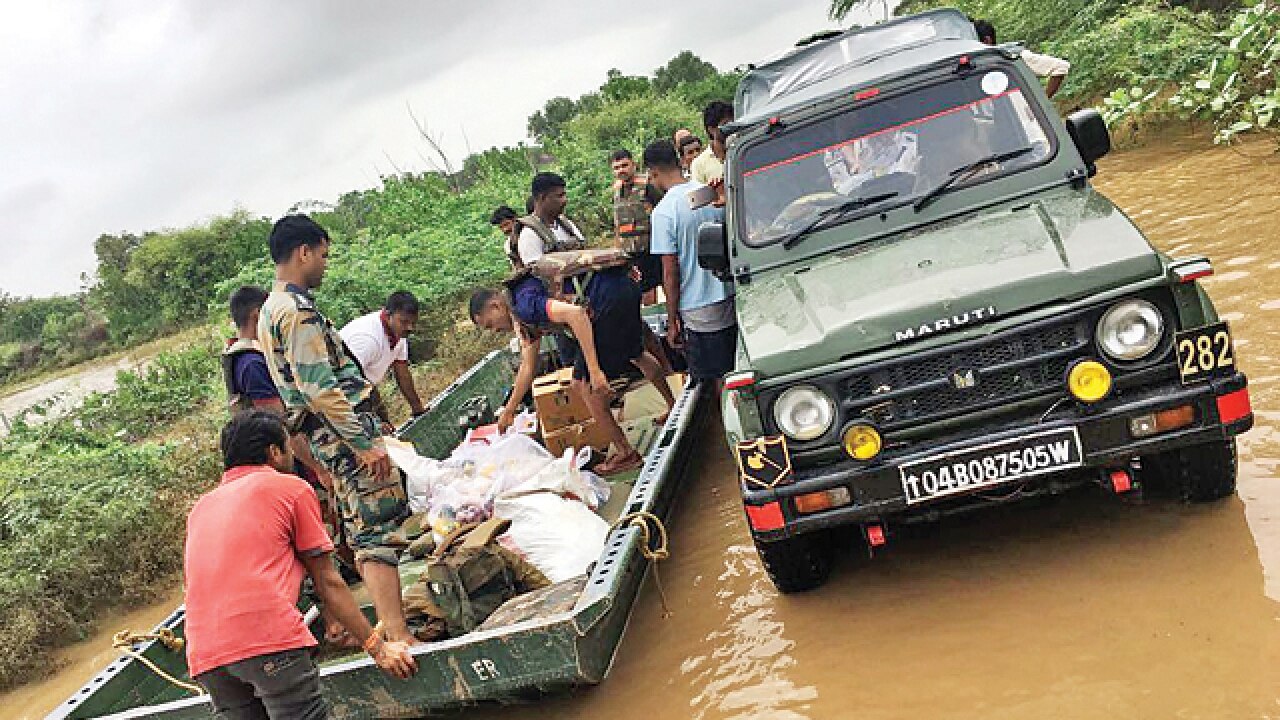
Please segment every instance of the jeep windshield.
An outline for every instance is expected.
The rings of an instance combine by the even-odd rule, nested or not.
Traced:
[[[915,201],[948,183],[948,193],[1047,162],[1055,149],[1053,140],[1013,73],[996,67],[878,99],[872,89],[857,94],[870,100],[807,124],[782,129],[745,148],[738,164],[742,177],[740,199],[747,245],[765,246]],[[858,198],[883,198],[848,212],[833,211]]]

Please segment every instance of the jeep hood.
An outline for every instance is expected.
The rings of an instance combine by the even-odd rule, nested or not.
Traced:
[[[829,364],[863,353],[1009,317],[1027,309],[1081,297],[1157,276],[1163,271],[1158,256],[1137,229],[1108,199],[1092,190],[1063,190],[1028,203],[999,207],[892,236],[753,277],[752,282],[738,286],[737,305],[743,342],[752,367],[763,377],[773,377]]]

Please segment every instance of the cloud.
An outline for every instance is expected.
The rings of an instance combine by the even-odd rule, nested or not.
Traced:
[[[238,207],[271,216],[304,199],[332,200],[347,190],[370,186],[392,168],[388,156],[402,168],[422,169],[423,145],[406,111],[406,103],[437,133],[455,160],[472,150],[524,141],[526,118],[553,95],[577,96],[598,87],[610,67],[632,74],[647,74],[685,48],[724,68],[771,56],[804,35],[829,26],[826,0],[782,4],[769,0],[698,6],[667,0],[644,3],[532,3],[508,1],[354,3],[336,0],[225,0],[216,4],[130,0],[13,4],[0,12],[0,125],[7,129],[0,139],[0,204],[8,229],[0,239],[0,289],[17,295],[76,291],[81,272],[93,272],[93,242],[99,234],[186,226]]]

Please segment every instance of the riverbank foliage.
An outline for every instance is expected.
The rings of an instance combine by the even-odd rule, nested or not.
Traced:
[[[1058,0],[1050,3],[1027,0],[907,0],[899,4],[894,13],[903,15],[937,7],[956,7],[972,17],[987,19],[996,26],[999,42],[1019,42],[1033,50],[1070,60],[1072,69],[1055,100],[1063,109],[1099,105],[1110,124],[1132,121],[1157,124],[1177,119],[1207,126],[1215,142],[1229,142],[1242,132],[1262,132],[1280,138],[1280,40],[1280,4],[1273,0]],[[880,7],[878,0],[832,0],[831,17],[841,19],[857,6]]]
[[[8,640],[0,652],[0,690],[53,671],[52,650],[87,635],[102,610],[119,603],[136,603],[166,591],[181,563],[184,518],[193,500],[217,481],[221,469],[215,442],[225,415],[215,337],[227,331],[226,298],[242,283],[268,284],[273,272],[265,246],[271,220],[237,211],[191,228],[99,237],[97,271],[75,297],[18,300],[0,297],[0,343],[39,345],[37,355],[55,351],[58,327],[98,326],[102,348],[124,345],[189,326],[210,325],[193,348],[158,355],[143,370],[119,374],[115,391],[90,395],[78,409],[58,418],[45,417],[38,407],[16,420],[12,434],[0,440],[0,631]],[[431,397],[494,346],[495,336],[477,331],[464,319],[463,299],[475,285],[497,281],[507,270],[498,235],[487,222],[497,204],[523,209],[532,174],[544,166],[559,170],[569,182],[570,211],[587,233],[602,241],[610,232],[608,153],[623,146],[638,154],[646,143],[684,127],[700,130],[700,108],[712,99],[730,99],[736,81],[686,52],[647,78],[610,73],[592,100],[580,98],[537,147],[493,148],[464,159],[456,173],[408,173],[383,178],[377,187],[348,193],[331,203],[307,202],[307,211],[329,230],[334,240],[328,272],[316,296],[319,307],[337,324],[379,307],[391,291],[407,288],[421,299],[425,315],[411,347],[428,348],[432,359],[413,367],[422,397]],[[383,388],[399,421],[409,416],[396,391]]]
[[[0,632],[7,640],[0,648],[0,690],[52,670],[51,650],[85,636],[104,607],[148,601],[169,590],[172,575],[180,569],[185,513],[196,496],[218,476],[216,437],[219,405],[210,401],[218,392],[216,346],[212,339],[194,348],[158,356],[145,371],[120,374],[115,391],[90,395],[80,410],[44,422],[39,407],[17,420],[12,433],[0,441]],[[173,420],[183,415],[182,431],[175,431]]]

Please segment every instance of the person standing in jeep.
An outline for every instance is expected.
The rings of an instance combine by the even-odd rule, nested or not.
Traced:
[[[535,261],[545,253],[573,250],[585,247],[585,240],[578,228],[564,214],[568,201],[565,180],[559,175],[548,172],[540,172],[532,179],[531,188],[533,210],[530,214],[516,219],[513,228],[514,241],[508,245],[508,258],[515,269]]]
[[[696,382],[711,381],[718,386],[721,378],[733,368],[738,332],[733,293],[728,285],[698,263],[698,230],[702,223],[723,221],[724,211],[716,207],[692,208],[687,196],[702,185],[683,178],[675,149],[669,141],[663,140],[651,144],[645,149],[644,160],[652,184],[665,193],[652,215],[651,251],[662,258],[664,274],[663,287],[667,298],[669,343],[684,348],[690,374]]]

